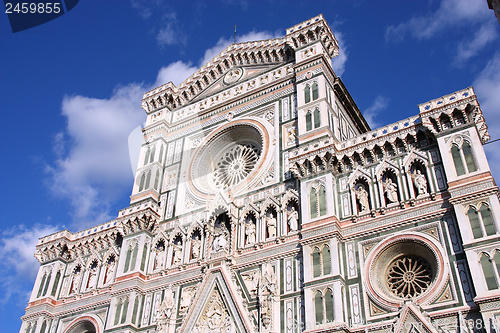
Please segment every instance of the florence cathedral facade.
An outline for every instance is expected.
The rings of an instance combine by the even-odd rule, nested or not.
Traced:
[[[331,59],[338,55],[338,42],[321,14],[286,30],[283,38],[232,44],[178,86],[168,83],[144,94],[141,106],[148,116],[129,206],[119,212],[116,219],[79,232],[61,231],[39,239],[35,255],[41,264],[21,328],[21,333],[184,332],[411,332],[416,333],[494,331],[500,311],[500,216],[499,193],[482,148],[490,136],[472,86],[419,105],[419,114],[372,131],[342,81],[332,70]]]

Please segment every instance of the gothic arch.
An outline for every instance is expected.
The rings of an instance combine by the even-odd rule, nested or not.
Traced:
[[[98,316],[91,314],[86,314],[86,315],[78,318],[72,321],[62,333],[102,333],[104,329],[104,325],[102,321]]]

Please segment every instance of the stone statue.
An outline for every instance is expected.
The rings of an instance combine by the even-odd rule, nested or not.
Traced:
[[[220,250],[225,248],[227,245],[227,241],[225,235],[225,233],[221,233],[217,235],[216,235],[213,242],[213,251],[216,252]]]
[[[287,221],[290,231],[297,231],[298,229],[298,212],[294,209],[296,208],[292,206],[287,218]]]
[[[164,333],[167,331],[168,321],[172,318],[175,304],[174,300],[173,293],[170,287],[165,291],[165,297],[158,310],[156,315],[157,327],[157,333]]]
[[[200,258],[201,246],[201,242],[199,239],[195,238],[196,239],[192,239],[192,259],[196,259]]]
[[[365,189],[363,185],[359,184],[357,191],[355,188],[354,191],[355,193],[360,205],[360,214],[369,210],[369,206],[368,193]]]
[[[273,268],[268,262],[262,266],[262,275],[260,283],[260,288],[259,301],[261,308],[261,317],[262,323],[266,329],[270,329],[272,324],[273,304],[274,295],[277,293],[277,283]]]
[[[87,290],[91,289],[96,287],[97,274],[97,270],[95,267],[94,269],[90,269],[89,274],[89,276],[87,286]]]
[[[113,276],[115,268],[115,261],[114,259],[109,261],[108,262],[104,279],[104,284],[106,284],[110,282]]]
[[[174,242],[173,247],[173,264],[177,264],[181,262],[182,258],[182,243],[180,242],[176,244]]]
[[[245,233],[246,235],[246,244],[254,244],[256,240],[255,229],[255,224],[252,222],[248,223],[246,223]]]
[[[384,190],[385,193],[389,202],[396,202],[398,201],[397,186],[396,184],[392,182],[391,178],[388,178],[386,182],[384,183],[382,183]]]
[[[154,265],[153,270],[162,269],[164,264],[164,249],[162,248],[157,248],[155,251]]]
[[[276,218],[273,218],[275,217],[271,215],[271,216],[267,218],[267,222],[268,238],[272,238],[276,237],[276,227],[277,223]]]
[[[81,279],[81,275],[80,272],[76,272],[78,273],[74,273],[72,279],[70,286],[69,294],[77,293],[80,283]]]
[[[420,170],[416,170],[416,174],[412,177],[414,177],[414,182],[417,189],[417,195],[423,195],[428,193],[427,190],[427,181],[425,177],[421,172]]]

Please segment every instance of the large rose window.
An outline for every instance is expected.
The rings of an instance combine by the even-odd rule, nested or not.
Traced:
[[[441,293],[446,284],[448,273],[448,269],[439,242],[428,235],[409,232],[407,234],[391,236],[372,248],[367,256],[365,265],[366,275],[367,292],[377,304],[391,310],[397,309],[406,300],[418,300],[420,304],[428,304]]]
[[[272,157],[269,153],[269,139],[270,131],[258,121],[251,119],[247,119],[230,123],[218,129],[208,136],[196,152],[190,166],[190,183],[199,195],[209,195],[221,190],[231,190],[234,194],[256,186],[262,178],[272,161]]]
[[[236,144],[228,149],[219,159],[216,164],[216,168],[214,172],[214,180],[215,186],[224,188],[236,185],[246,178],[251,172],[255,166],[259,158],[260,150],[258,147],[248,144],[244,145],[240,144]]]
[[[423,258],[416,256],[405,256],[395,260],[390,264],[387,276],[387,283],[389,288],[392,293],[399,297],[406,298],[412,298],[424,293],[432,282],[432,272],[431,265]]]

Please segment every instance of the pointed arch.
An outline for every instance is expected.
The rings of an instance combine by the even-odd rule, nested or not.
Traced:
[[[306,122],[306,131],[311,131],[312,129],[312,115],[311,111],[307,111],[306,114],[305,118]]]
[[[305,103],[309,103],[311,100],[311,87],[308,85],[306,85],[304,89],[304,99]]]
[[[313,101],[318,99],[319,95],[318,90],[318,83],[316,82],[315,81],[312,85],[312,99]]]
[[[497,278],[495,275],[493,264],[489,255],[484,252],[480,254],[480,260],[481,268],[482,268],[488,290],[498,289],[498,283]]]
[[[321,123],[320,114],[319,108],[315,108],[314,111],[313,115],[314,121],[314,128],[316,128],[320,127]]]

